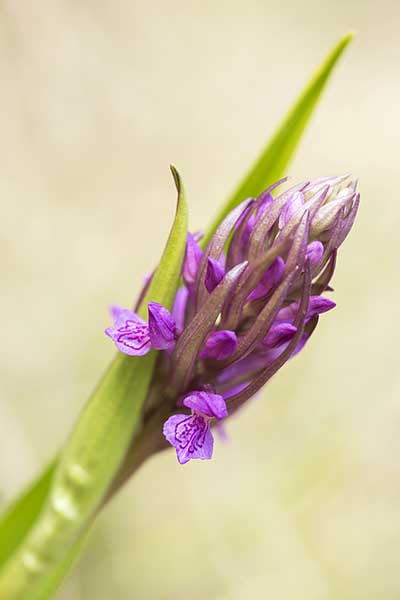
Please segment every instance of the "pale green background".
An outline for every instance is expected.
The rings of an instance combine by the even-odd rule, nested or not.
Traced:
[[[87,395],[114,352],[102,329],[108,324],[107,305],[112,302],[129,305],[144,276],[158,260],[174,211],[175,195],[167,164],[174,161],[186,181],[193,229],[206,225],[219,203],[248,166],[316,64],[340,35],[355,27],[359,35],[337,71],[289,172],[297,179],[350,171],[359,177],[363,203],[356,226],[340,255],[334,283],[337,309],[324,317],[308,349],[279,374],[263,393],[229,424],[230,444],[216,446],[214,461],[178,466],[172,451],[150,461],[100,519],[86,557],[58,598],[65,600],[147,599],[152,600],[240,600],[253,597],[280,600],[398,600],[400,594],[400,401],[398,300],[400,200],[399,196],[400,8],[398,1],[237,1],[3,0],[0,4],[0,83],[1,309],[2,335],[0,429],[0,481],[2,502],[10,499],[62,443]]]

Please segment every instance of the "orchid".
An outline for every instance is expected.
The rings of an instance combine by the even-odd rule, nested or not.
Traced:
[[[105,332],[115,343],[118,350],[130,356],[142,356],[148,353],[151,348],[162,350],[170,350],[175,347],[176,325],[174,318],[166,308],[155,302],[148,303],[148,324],[137,314],[127,309],[123,309],[117,306],[111,306],[110,313],[114,321],[114,326],[106,328]]]
[[[171,167],[178,196],[177,208],[171,231],[158,265],[146,282],[133,309],[113,305],[110,311],[112,323],[104,330],[117,349],[116,356],[89,399],[68,438],[50,464],[0,519],[0,597],[9,600],[46,600],[55,592],[83,547],[95,517],[147,458],[172,446],[181,465],[196,459],[212,459],[214,444],[212,428],[219,428],[267,383],[275,373],[304,348],[316,328],[320,316],[336,306],[329,297],[339,249],[352,228],[361,199],[356,184],[348,175],[325,177],[291,185],[283,175],[322,92],[341,54],[352,38],[351,33],[340,40],[317,71],[273,137],[205,233],[188,233],[188,210],[183,183],[175,167]]]
[[[225,217],[203,251],[192,234],[188,234],[182,272],[183,285],[179,290],[174,312],[183,329],[177,334],[175,318],[160,304],[148,303],[149,326],[128,309],[111,309],[116,325],[105,330],[121,352],[130,355],[142,355],[152,347],[167,351],[160,358],[152,383],[164,390],[159,396],[159,403],[174,408],[191,408],[192,414],[172,414],[165,422],[163,430],[166,439],[176,449],[178,460],[182,465],[192,458],[211,459],[213,450],[212,425],[219,420],[226,418],[258,391],[288,360],[303,348],[315,329],[320,315],[335,307],[335,303],[323,295],[327,291],[335,269],[337,252],[350,231],[356,216],[360,199],[356,184],[347,176],[333,176],[295,185],[274,197],[274,192],[287,181],[277,181],[255,198],[246,199]]]

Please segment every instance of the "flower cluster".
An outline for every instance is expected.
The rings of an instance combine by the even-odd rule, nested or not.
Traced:
[[[185,259],[182,270],[182,286],[177,292],[172,313],[158,303],[149,303],[147,323],[130,310],[112,307],[113,326],[105,330],[121,352],[134,356],[144,355],[152,349],[163,350],[158,366],[165,398],[172,402],[172,409],[163,429],[164,436],[176,450],[179,462],[183,464],[193,458],[208,459],[212,457],[213,439],[210,426],[231,414],[260,389],[284,363],[302,349],[316,327],[320,314],[332,309],[336,304],[321,294],[332,289],[329,284],[335,269],[337,251],[352,227],[359,205],[356,184],[344,176],[323,178],[298,185],[274,197],[272,192],[286,180],[281,180],[268,188],[258,197],[245,200],[224,218],[203,252],[199,244],[199,236],[188,235]]]

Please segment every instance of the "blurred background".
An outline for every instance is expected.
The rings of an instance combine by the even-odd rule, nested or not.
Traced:
[[[340,64],[308,130],[290,173],[296,180],[351,171],[359,177],[363,203],[356,226],[341,252],[334,284],[337,310],[324,316],[309,346],[228,426],[231,443],[217,444],[214,461],[179,466],[172,451],[151,459],[100,518],[84,558],[57,598],[61,599],[236,600],[251,597],[284,600],[376,599],[395,600],[400,597],[400,375],[398,366],[399,230],[398,166],[400,85],[399,3],[394,0],[243,1],[45,0],[38,2],[3,0],[0,4],[0,144],[2,357],[0,367],[0,503],[7,503],[59,448],[115,348],[102,332],[109,321],[106,307],[113,301],[127,306],[160,255],[175,210],[175,193],[168,165],[174,161],[186,181],[193,230],[206,226],[221,201],[241,177],[320,60],[341,35],[354,27],[359,34]]]

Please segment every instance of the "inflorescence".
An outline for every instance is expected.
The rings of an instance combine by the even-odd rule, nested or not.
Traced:
[[[188,234],[185,258],[182,270],[182,286],[178,289],[172,313],[158,303],[149,303],[147,323],[131,310],[115,307],[110,310],[115,324],[105,330],[120,352],[133,356],[142,356],[152,349],[161,350],[156,373],[162,389],[161,398],[171,406],[170,414],[163,427],[164,436],[176,450],[178,461],[182,464],[193,458],[210,459],[213,451],[213,438],[210,427],[233,413],[261,388],[287,361],[302,349],[315,329],[320,315],[334,308],[335,303],[322,294],[333,290],[329,285],[335,269],[337,251],[351,229],[358,209],[360,197],[355,183],[344,177],[328,177],[297,185],[274,198],[272,192],[286,180],[277,181],[257,198],[248,198],[228,214],[218,227],[204,251],[199,244],[201,236]]]

